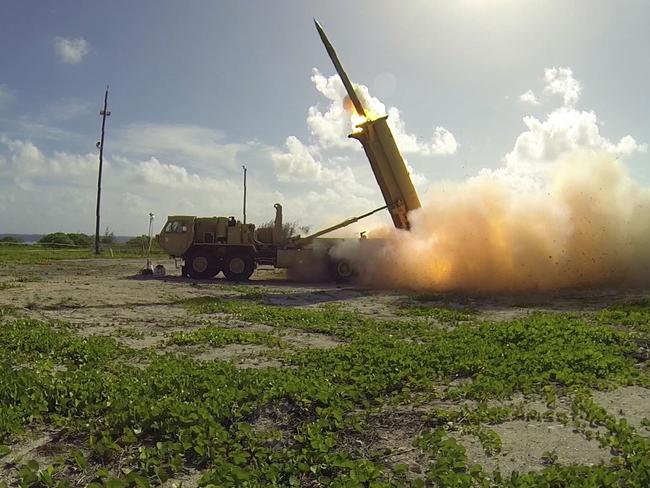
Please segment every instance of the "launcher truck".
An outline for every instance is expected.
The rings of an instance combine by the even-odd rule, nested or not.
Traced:
[[[275,203],[275,219],[272,227],[255,228],[253,224],[243,223],[232,217],[222,217],[170,216],[159,236],[161,247],[173,257],[183,259],[182,274],[194,278],[212,278],[222,271],[227,280],[237,281],[248,279],[258,265],[271,265],[277,268],[300,269],[315,266],[326,266],[332,278],[340,282],[349,280],[355,271],[347,260],[334,258],[329,251],[341,239],[321,238],[326,234],[349,225],[384,209],[388,209],[396,229],[410,230],[408,213],[421,205],[405,164],[387,122],[387,116],[373,117],[367,113],[341,64],[335,51],[319,23],[314,20],[319,35],[356,111],[364,120],[349,137],[356,139],[361,143],[367,156],[386,205],[305,237],[297,236],[287,236],[283,231],[282,205]]]

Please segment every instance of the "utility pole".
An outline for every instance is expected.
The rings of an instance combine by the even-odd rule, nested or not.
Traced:
[[[96,213],[95,252],[96,256],[100,254],[99,242],[100,216],[100,208],[101,186],[103,162],[103,154],[105,130],[106,117],[111,115],[110,111],[107,110],[107,103],[109,87],[107,85],[105,93],[103,110],[98,113],[102,116],[101,139],[96,145],[99,149],[99,166],[97,192]]]
[[[243,171],[243,222],[245,225],[246,221],[246,204],[247,196],[246,198],[247,186],[247,169],[245,165],[242,165]]]

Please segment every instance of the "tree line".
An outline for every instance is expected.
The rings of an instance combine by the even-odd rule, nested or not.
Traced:
[[[36,243],[46,247],[52,247],[63,248],[67,247],[82,248],[90,248],[94,246],[94,236],[82,233],[76,233],[54,232],[42,236]],[[124,243],[117,243],[113,232],[107,229],[100,238],[100,243],[105,246],[109,245],[129,248],[135,250],[146,250],[149,246],[149,239],[147,235],[142,235],[131,238]],[[0,243],[19,244],[23,243],[22,239],[12,236],[0,237]],[[155,238],[152,243],[152,250],[160,249]]]

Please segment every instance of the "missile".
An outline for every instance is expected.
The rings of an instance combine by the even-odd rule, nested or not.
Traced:
[[[357,95],[351,82],[342,66],[332,45],[329,41],[324,31],[318,21],[314,19],[315,26],[330,58],[332,61],[337,72],[341,79],[350,99],[359,115],[366,117],[366,113]]]

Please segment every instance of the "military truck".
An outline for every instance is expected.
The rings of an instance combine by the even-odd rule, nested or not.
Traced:
[[[273,226],[256,229],[254,225],[240,222],[233,217],[220,217],[170,216],[158,237],[159,244],[171,257],[185,261],[180,270],[184,276],[202,279],[212,278],[222,272],[226,279],[234,281],[246,280],[250,277],[258,265],[271,265],[277,268],[326,268],[333,279],[339,282],[346,282],[353,276],[354,271],[350,263],[343,259],[336,259],[330,255],[329,250],[342,239],[319,238],[322,235],[347,226],[388,207],[386,205],[365,214],[344,221],[338,224],[305,237],[286,235],[283,228],[282,204],[276,203]]]

